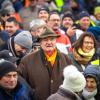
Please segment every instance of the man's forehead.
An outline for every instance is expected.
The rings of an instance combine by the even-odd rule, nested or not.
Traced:
[[[14,25],[16,24],[12,21],[10,22],[6,21],[5,24],[8,25]]]
[[[9,75],[14,75],[18,73],[16,71],[12,71],[10,72],[9,72],[4,76]]]
[[[60,16],[57,14],[51,14],[50,17],[50,19],[56,19],[54,18],[59,19],[60,19]]]

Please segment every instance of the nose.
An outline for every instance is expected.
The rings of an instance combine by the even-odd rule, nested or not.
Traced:
[[[15,77],[13,76],[11,76],[10,81],[12,81],[12,83],[15,79]]]
[[[23,48],[22,53],[26,53],[26,49],[24,49]]]
[[[90,87],[91,87],[91,83],[89,82],[87,82],[87,86]]]

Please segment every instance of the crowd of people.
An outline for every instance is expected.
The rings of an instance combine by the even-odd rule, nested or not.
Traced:
[[[100,96],[100,1],[98,0],[0,0],[0,100],[99,100]]]

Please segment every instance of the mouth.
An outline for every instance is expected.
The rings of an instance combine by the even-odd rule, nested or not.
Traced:
[[[53,46],[49,45],[45,47],[47,47],[48,48]]]

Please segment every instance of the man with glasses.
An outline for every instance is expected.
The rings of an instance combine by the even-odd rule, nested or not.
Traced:
[[[56,34],[60,35],[59,39],[58,37],[57,39],[57,43],[56,44],[59,50],[64,53],[67,54],[71,49],[71,43],[68,37],[68,36],[65,35],[64,31],[60,29],[61,21],[61,19],[58,13],[56,12],[52,12],[49,17],[48,24],[49,27],[53,29]],[[62,48],[61,49],[61,47],[62,47]]]

